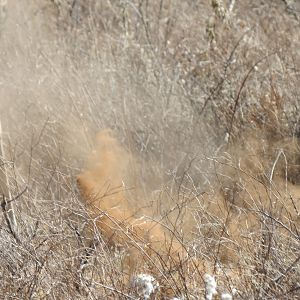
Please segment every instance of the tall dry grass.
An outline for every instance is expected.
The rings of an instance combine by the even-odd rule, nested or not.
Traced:
[[[201,299],[209,296],[204,272],[216,276],[218,285],[216,299],[223,293],[237,289],[233,299],[298,299],[299,289],[299,97],[298,93],[299,69],[299,43],[297,2],[279,1],[214,1],[210,2],[166,0],[94,1],[1,1],[0,37],[0,115],[2,127],[2,141],[1,170],[5,166],[5,177],[0,178],[8,192],[1,202],[1,299],[138,299],[143,298],[135,285],[128,283],[128,276],[149,271],[162,287],[150,296],[154,299],[167,299],[175,296],[187,299]],[[86,161],[94,147],[97,132],[110,127],[123,152],[112,175],[104,173],[103,188],[112,178],[118,182],[106,188],[108,193],[125,196],[127,218],[112,216],[108,227],[118,227],[121,237],[120,245],[110,244],[108,230],[100,225],[111,215],[110,208],[99,205],[95,211],[79,192],[75,179],[86,167]],[[137,235],[128,229],[134,220],[143,216],[159,228],[160,242],[170,239],[184,249],[184,255],[173,260],[162,258],[171,253],[164,245],[149,254],[144,246],[138,243],[137,236],[151,234],[152,229],[142,229]],[[11,227],[4,199],[13,203],[17,237]],[[126,267],[131,258],[140,257],[132,272]],[[131,246],[135,248],[133,256],[126,256]],[[92,172],[90,180],[99,180]],[[122,191],[115,191],[122,181]]]

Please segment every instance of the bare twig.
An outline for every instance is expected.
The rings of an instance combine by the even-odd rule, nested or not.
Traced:
[[[11,199],[11,195],[9,187],[9,183],[8,178],[5,160],[4,157],[5,157],[3,141],[3,135],[1,123],[0,121],[0,193],[2,196],[2,200],[3,198],[1,205],[6,221],[10,231],[16,240],[20,240],[18,239],[17,228],[17,224],[13,205],[13,201],[7,201],[7,199]]]

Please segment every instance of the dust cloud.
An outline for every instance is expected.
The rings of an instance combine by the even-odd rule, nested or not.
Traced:
[[[222,186],[212,194],[203,193],[197,200],[202,204],[198,207],[198,211],[202,210],[202,221],[211,216],[213,221],[219,223],[219,231],[212,234],[211,230],[201,226],[201,220],[186,217],[183,222],[189,223],[189,228],[195,229],[186,231],[182,234],[190,240],[197,227],[200,233],[207,238],[213,238],[217,243],[214,248],[221,262],[236,268],[241,258],[239,253],[255,246],[256,241],[251,239],[254,234],[260,230],[265,230],[259,218],[266,218],[266,224],[277,222],[284,224],[290,220],[298,224],[297,209],[300,193],[299,187],[290,182],[285,178],[281,161],[274,162],[272,178],[268,180],[262,170],[267,169],[267,164],[271,162],[259,152],[258,141],[249,137],[246,144],[239,142],[228,149],[232,156],[239,156],[239,167],[233,164],[224,164],[219,161],[220,173],[225,173],[228,179],[222,179]],[[96,138],[95,148],[89,157],[86,168],[78,177],[78,185],[82,195],[106,242],[112,245],[120,245],[128,251],[130,258],[128,262],[130,273],[135,272],[137,265],[141,266],[140,260],[145,261],[145,257],[153,256],[158,253],[174,262],[179,256],[183,257],[187,255],[187,249],[174,237],[175,233],[169,231],[160,223],[150,219],[154,214],[153,209],[149,208],[141,213],[135,203],[130,200],[126,193],[127,184],[130,180],[129,167],[134,158],[125,150],[121,146],[110,130],[104,130],[99,133]],[[285,152],[289,157],[296,154],[295,142],[292,146],[286,147]],[[270,151],[275,150],[277,143],[269,142]],[[209,264],[203,257],[198,257],[197,262]],[[279,228],[278,232],[284,235],[285,228]],[[144,204],[148,199],[139,199]]]
[[[129,179],[130,174],[128,174],[129,164],[132,160],[129,154],[123,149],[115,138],[110,130],[104,130],[97,134],[95,148],[88,159],[87,168],[78,176],[77,180],[80,191],[88,206],[92,216],[95,220],[106,242],[111,245],[124,247],[129,254],[127,263],[130,275],[134,272],[137,265],[141,266],[140,260],[146,261],[147,257],[156,255],[158,258],[158,253],[166,261],[173,262],[186,253],[184,249],[174,236],[167,232],[160,223],[150,219],[153,214],[149,207],[148,211],[143,210],[143,216],[126,195],[126,183]],[[150,268],[154,268],[153,264]]]
[[[184,168],[192,153],[202,153],[203,148],[208,148],[208,154],[213,153],[214,143],[210,148],[208,142],[200,137],[196,138],[199,132],[205,132],[201,125],[190,132],[194,111],[183,107],[181,94],[172,100],[176,102],[166,115],[170,115],[167,131],[164,123],[157,120],[165,120],[163,102],[150,83],[146,93],[139,82],[127,80],[129,67],[124,51],[117,61],[103,50],[103,56],[84,67],[76,68],[62,44],[51,44],[53,36],[42,24],[51,24],[49,20],[42,20],[43,14],[37,9],[39,1],[28,2],[11,0],[7,2],[7,14],[1,28],[0,117],[7,139],[14,148],[9,153],[17,168],[20,185],[28,184],[25,177],[31,177],[34,188],[40,180],[42,184],[38,195],[42,199],[54,199],[61,194],[55,190],[63,185],[58,181],[52,191],[49,187],[55,173],[63,174],[69,179],[66,190],[73,190],[71,174],[78,174],[77,181],[83,200],[86,204],[91,218],[100,230],[101,236],[109,246],[125,248],[124,266],[131,275],[148,265],[148,269],[158,271],[160,264],[178,266],[190,253],[188,248],[195,245],[196,263],[201,267],[207,262],[212,263],[213,256],[222,263],[238,268],[244,258],[243,253],[255,253],[258,237],[274,234],[287,241],[289,235],[296,240],[299,225],[300,173],[299,142],[297,138],[264,136],[257,130],[251,133],[243,133],[243,140],[238,139],[218,152],[219,157],[208,158],[216,168],[215,173],[199,164],[193,171],[195,186],[203,183],[200,173],[209,174],[213,191],[192,195],[194,187],[177,192],[184,200],[190,197],[193,201],[186,201],[189,213],[183,216],[182,226],[169,227],[154,206],[149,205],[151,196],[139,191],[139,186],[133,186],[143,181],[144,186],[141,190],[149,191],[157,183],[164,184],[161,174],[151,183],[147,178],[168,171],[181,161]],[[103,130],[96,136],[94,149],[89,154],[93,134],[101,128],[111,127],[121,134],[140,138],[141,150],[126,151],[111,130]],[[166,211],[181,205],[172,192],[160,201]],[[135,180],[132,170],[138,168],[138,160],[142,160],[146,180]],[[80,174],[83,159],[87,156],[87,165]],[[210,141],[215,134],[213,127],[207,134]],[[34,172],[32,167],[28,176],[24,176],[31,164],[37,168]],[[136,190],[136,199],[131,198],[131,187]],[[30,203],[30,208],[37,198],[33,188],[34,196]],[[143,158],[136,157],[133,153],[145,153]],[[181,230],[185,240],[181,240],[178,234]],[[184,109],[186,116],[184,122],[181,116]],[[179,175],[190,172],[181,171]]]

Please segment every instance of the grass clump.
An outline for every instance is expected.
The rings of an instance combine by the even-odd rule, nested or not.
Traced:
[[[299,21],[296,1],[215,1],[207,2],[167,0],[93,1],[46,0],[29,2],[12,0],[0,2],[0,85],[1,151],[0,156],[1,216],[0,295],[4,299],[232,299],[298,299],[299,289],[300,131],[299,122]]]

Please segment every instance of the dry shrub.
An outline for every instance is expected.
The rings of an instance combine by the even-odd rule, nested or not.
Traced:
[[[198,299],[205,295],[204,270],[216,275],[219,292],[237,290],[234,299],[299,299],[299,92],[299,21],[287,1],[236,1],[229,16],[227,1],[208,2],[187,0],[73,1],[25,1],[9,0],[1,12],[0,55],[0,117],[3,124],[5,157],[1,158],[8,170],[8,188],[15,207],[17,234],[15,238],[5,217],[5,208],[1,218],[1,298],[38,299],[130,299],[140,297],[128,282],[129,273],[151,272],[165,290],[152,294],[153,298],[165,298],[175,294],[190,299]],[[118,143],[106,133],[100,137],[109,147],[95,146],[105,157],[98,166],[93,163],[84,171],[84,159],[91,151],[92,137],[103,128],[112,128]],[[76,185],[76,176],[81,173],[80,180],[86,191],[82,200]],[[119,209],[112,209],[111,202]]]
[[[202,213],[199,213],[198,226],[200,235],[199,239],[209,236],[210,240],[207,253],[214,249],[213,256],[216,264],[221,263],[225,269],[231,267],[240,278],[233,276],[234,280],[241,291],[241,295],[251,295],[255,298],[264,297],[282,297],[286,295],[295,295],[297,288],[298,265],[299,258],[296,250],[299,245],[299,208],[300,191],[298,174],[300,170],[299,160],[300,150],[299,138],[295,136],[288,137],[289,125],[284,117],[283,101],[273,89],[270,96],[262,98],[259,106],[249,110],[249,115],[240,120],[237,118],[234,132],[228,145],[224,150],[223,155],[212,159],[215,164],[219,187],[210,195],[206,195],[201,199]],[[204,227],[208,222],[215,223],[213,227]],[[249,277],[250,273],[255,274],[256,278]],[[247,118],[249,123],[244,123]],[[285,263],[288,256],[289,262]]]

